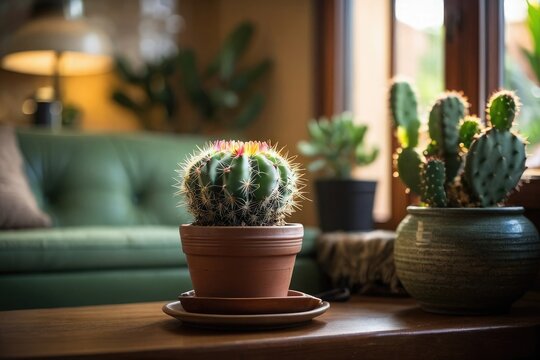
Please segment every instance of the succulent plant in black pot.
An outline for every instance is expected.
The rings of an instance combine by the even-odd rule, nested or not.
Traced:
[[[367,125],[355,123],[352,113],[347,112],[333,116],[330,120],[324,118],[311,121],[308,125],[310,140],[298,142],[298,149],[303,155],[316,158],[308,166],[308,170],[315,172],[323,172],[324,176],[316,180],[317,202],[317,207],[319,215],[319,225],[323,231],[367,231],[373,229],[373,206],[376,187],[376,182],[353,179],[352,173],[355,167],[371,164],[378,156],[378,148],[367,149],[365,136],[368,129]]]
[[[536,228],[523,214],[523,207],[503,207],[506,198],[518,185],[525,168],[525,141],[511,128],[519,110],[519,100],[513,92],[502,90],[492,95],[486,108],[487,126],[483,127],[479,118],[468,115],[468,102],[461,93],[447,91],[436,100],[431,110],[427,124],[429,140],[422,150],[418,150],[421,143],[419,129],[423,128],[419,120],[415,94],[408,82],[395,79],[390,90],[390,105],[394,124],[401,147],[396,154],[396,167],[402,180],[409,189],[421,198],[421,206],[408,207],[408,215],[398,226],[394,257],[397,273],[406,290],[428,311],[456,314],[507,312],[512,303],[524,294],[536,277],[540,264],[540,242]]]

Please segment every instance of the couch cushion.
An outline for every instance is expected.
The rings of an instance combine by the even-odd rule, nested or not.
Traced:
[[[185,256],[181,250],[178,226],[142,226],[138,227],[73,227],[32,230],[0,231],[0,273],[51,272],[116,269],[125,268],[133,268],[137,269],[148,268],[181,267],[186,266]],[[299,257],[314,257],[317,230],[306,228],[301,254]]]
[[[39,209],[35,199],[29,186],[23,168],[23,161],[17,143],[14,130],[10,127],[4,126],[0,126],[0,228],[5,229],[40,227],[50,226],[51,221],[49,217]]]
[[[54,226],[115,225],[173,225],[190,222],[191,218],[183,207],[178,207],[181,198],[174,196],[178,164],[183,161],[197,146],[205,143],[208,139],[202,137],[165,135],[142,133],[114,134],[94,134],[71,132],[56,133],[42,130],[18,130],[18,140],[25,162],[27,177],[40,207],[50,214]]]
[[[0,272],[44,272],[125,268],[141,268],[182,266],[186,264],[184,255],[181,251],[178,228],[174,226],[147,226],[143,227],[96,227],[56,228],[41,230],[7,231],[0,232]]]

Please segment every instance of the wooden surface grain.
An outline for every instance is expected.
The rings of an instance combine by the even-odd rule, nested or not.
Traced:
[[[496,316],[462,317],[429,314],[419,309],[413,300],[369,297],[355,297],[347,303],[333,303],[328,312],[305,326],[281,330],[253,331],[230,330],[226,331],[204,330],[185,327],[177,320],[169,317],[160,311],[163,303],[149,303],[70,308],[26,310],[0,312],[0,358],[95,358],[114,359],[137,358],[182,358],[196,359],[220,357],[249,359],[270,358],[305,358],[328,359],[350,358],[375,359],[421,359],[426,358],[449,359],[480,358],[540,358],[540,295],[528,293],[525,298],[515,305],[509,314]]]

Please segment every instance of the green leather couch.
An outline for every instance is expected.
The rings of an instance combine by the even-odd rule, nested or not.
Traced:
[[[147,134],[141,133],[119,134],[55,133],[42,130],[18,130],[17,139],[24,159],[27,178],[39,205],[52,218],[53,228],[0,231],[0,310],[170,300],[191,287],[186,261],[181,249],[177,225],[190,222],[190,216],[182,206],[178,206],[179,198],[173,195],[177,165],[199,145],[207,141],[202,137]],[[302,251],[297,259],[291,288],[310,293],[322,291],[323,279],[315,260],[315,230],[307,228]]]

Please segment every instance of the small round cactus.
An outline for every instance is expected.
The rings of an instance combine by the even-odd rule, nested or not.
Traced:
[[[274,147],[269,146],[266,142],[216,141],[199,150],[188,159],[181,167],[180,193],[184,195],[189,210],[195,217],[194,225],[212,226],[261,226],[284,225],[285,217],[291,214],[298,206],[297,200],[301,197],[301,180],[297,165],[292,163]]]

